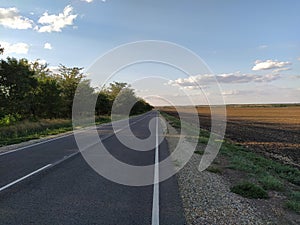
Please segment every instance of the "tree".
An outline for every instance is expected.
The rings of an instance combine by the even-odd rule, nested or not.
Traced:
[[[31,113],[31,106],[33,95],[33,90],[37,87],[37,82],[34,76],[34,72],[30,69],[30,65],[26,59],[22,59],[18,60],[14,58],[9,58],[8,56],[7,60],[1,60],[0,63],[0,102],[1,112],[5,114],[13,114],[17,113],[28,117]]]
[[[102,91],[101,90],[98,94],[96,106],[96,115],[109,115],[111,112],[111,108],[112,104],[110,100],[110,98],[108,94]]]
[[[2,48],[0,44],[0,55],[4,53],[4,49],[3,46]]]
[[[109,100],[110,100],[110,107],[113,107],[113,111],[112,113],[116,115],[129,114],[131,115],[143,113],[152,109],[152,106],[151,106],[142,99],[137,97],[133,89],[127,83],[113,82],[108,87],[103,90],[103,93],[107,95]]]
[[[59,88],[58,81],[53,75],[49,69],[47,64],[42,64],[37,60],[30,64],[30,69],[34,72],[34,76],[37,81],[37,86],[33,92],[34,97],[32,98],[31,109],[32,114],[34,117],[49,118],[55,118],[60,116],[60,112],[62,104],[60,93],[61,93]]]
[[[142,113],[151,109],[151,106],[142,99],[137,97],[133,89],[126,83],[117,82],[111,83],[108,87],[97,93],[90,85],[90,81],[85,79],[81,68],[76,67],[70,68],[60,65],[58,74],[54,74],[49,69],[47,64],[43,64],[38,61],[29,63],[27,59],[18,59],[8,57],[6,60],[0,60],[0,118],[9,114],[16,114],[20,115],[24,118],[32,117],[39,118],[71,118],[72,115],[73,101],[76,92],[76,102],[80,105],[78,115],[92,116],[88,109],[97,97],[96,108],[96,115],[106,115],[111,114],[112,106],[114,106],[114,113],[120,115],[126,113],[125,115]]]
[[[38,85],[34,93],[35,95],[33,105],[33,114],[38,117],[47,118],[56,118],[61,116],[62,100],[58,82],[54,77],[50,76],[46,76],[44,77],[40,77],[38,80]]]
[[[128,86],[127,86],[122,89],[114,100],[113,105],[113,113],[116,114],[123,115],[121,114],[126,114],[128,115],[130,113],[131,109],[133,106],[138,100],[138,99],[135,94],[133,89],[132,89]]]
[[[113,102],[120,92],[121,90],[129,86],[128,85],[127,83],[117,82],[112,82],[114,83],[110,83],[108,88],[104,88],[103,91],[105,93],[109,96],[109,99]]]
[[[143,99],[142,98],[138,98],[138,101],[136,102],[131,110],[130,115],[140,114],[151,110],[153,109],[153,106],[152,106]]]
[[[60,65],[59,68],[59,73],[57,76],[58,82],[59,80],[59,85],[61,93],[63,107],[61,111],[62,113],[62,117],[65,117],[70,118],[72,114],[72,108],[73,100],[77,87],[80,82],[84,77],[83,73],[80,71],[84,68],[72,67],[74,68],[69,68],[62,65]]]

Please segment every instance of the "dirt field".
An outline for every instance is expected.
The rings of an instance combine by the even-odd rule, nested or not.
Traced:
[[[251,150],[262,153],[267,156],[295,166],[300,168],[300,106],[275,107],[277,106],[263,105],[265,106],[251,106],[247,107],[243,106],[227,106],[227,125],[225,137],[233,141],[245,146]],[[210,130],[210,111],[209,107],[198,107],[198,110],[201,128],[208,130]],[[184,119],[188,121],[189,119],[189,114],[191,111],[189,107],[181,107],[178,109],[184,113]],[[176,116],[176,111],[171,107],[161,107],[160,110],[165,111]]]

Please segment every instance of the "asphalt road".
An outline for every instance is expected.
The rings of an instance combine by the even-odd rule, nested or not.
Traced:
[[[109,180],[100,175],[92,169],[80,154],[73,134],[64,137],[18,150],[13,152],[0,155],[0,224],[92,224],[111,225],[115,224],[130,225],[136,224],[141,225],[157,224],[168,225],[185,224],[182,206],[176,175],[156,185],[138,186],[127,186]],[[148,151],[137,151],[129,148],[120,142],[113,132],[111,123],[98,127],[99,135],[108,151],[117,159],[125,163],[138,166],[154,164],[156,152],[158,160],[163,160],[169,155],[167,142],[163,140],[158,147]],[[129,128],[125,128],[123,122],[119,123],[119,134],[131,139],[123,130],[130,129],[134,135],[142,139],[150,136],[149,121],[158,116],[157,112],[153,111],[131,119]],[[148,176],[155,178],[155,169]],[[19,182],[20,178],[25,178]],[[158,167],[158,171],[162,169]]]

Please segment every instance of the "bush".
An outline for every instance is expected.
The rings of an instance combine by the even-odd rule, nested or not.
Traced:
[[[21,119],[21,116],[18,114],[8,114],[6,115],[0,119],[0,127],[3,126],[8,126],[14,124]]]
[[[244,181],[230,188],[231,191],[242,196],[247,198],[264,199],[269,197],[267,192],[261,187],[253,183],[246,181]]]
[[[292,200],[288,200],[285,204],[285,206],[289,209],[294,211],[300,214],[300,203],[296,201]]]
[[[300,214],[300,191],[295,191],[291,193],[289,199],[285,204],[285,205],[287,208],[292,210]]]
[[[283,190],[283,183],[278,179],[271,175],[267,175],[263,176],[263,177],[259,179],[259,181],[262,185],[263,188],[267,190],[275,190],[279,191]]]

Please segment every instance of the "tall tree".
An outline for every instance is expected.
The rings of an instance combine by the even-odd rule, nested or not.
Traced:
[[[69,68],[65,66],[61,65],[59,67],[59,73],[57,77],[58,77],[61,94],[63,105],[62,112],[62,116],[70,118],[72,114],[72,106],[75,93],[76,90],[78,85],[83,78],[84,78],[84,74],[81,72],[83,68],[73,67],[74,68]]]
[[[101,90],[98,94],[96,106],[96,115],[109,115],[111,113],[111,109],[112,103],[108,94],[102,91]]]
[[[151,106],[142,99],[137,97],[133,89],[127,83],[117,82],[113,82],[103,91],[108,97],[110,101],[110,107],[113,107],[113,114],[119,115],[126,114],[130,113],[130,115],[139,114],[139,113],[143,113],[152,109],[152,106]]]
[[[33,90],[34,96],[32,99],[31,109],[33,116],[37,117],[48,118],[55,118],[60,116],[61,103],[60,88],[59,90],[58,80],[54,77],[49,69],[47,64],[40,63],[37,59],[36,61],[31,63],[30,66],[31,70],[34,72],[34,76],[37,81],[37,87]]]
[[[1,47],[1,43],[0,45],[0,54],[3,54],[4,53],[4,49],[5,48]]]
[[[33,90],[37,87],[37,82],[34,76],[34,72],[30,69],[30,65],[26,59],[22,59],[18,60],[14,58],[9,58],[8,56],[7,60],[1,60],[0,63],[0,103],[1,111],[6,114],[11,114],[16,113],[20,114],[24,116],[28,116],[32,113],[30,112],[33,95]]]
[[[117,82],[112,82],[114,83],[110,83],[108,87],[103,89],[103,92],[107,94],[108,95],[110,100],[113,101],[114,101],[116,97],[117,97],[121,90],[129,86],[128,85],[127,83]]]

